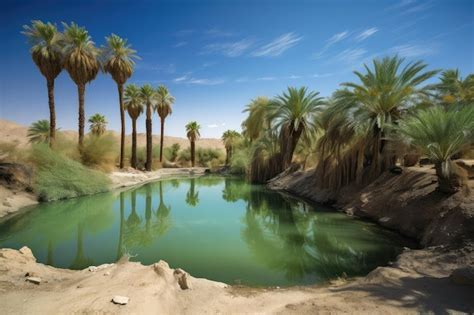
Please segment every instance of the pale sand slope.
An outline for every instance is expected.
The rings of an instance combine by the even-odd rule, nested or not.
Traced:
[[[28,144],[27,132],[28,126],[23,126],[11,121],[0,119],[0,142],[15,142],[22,146],[27,146]],[[221,139],[209,138],[202,138],[196,141],[196,148],[212,148],[224,150],[224,146]],[[178,143],[182,149],[189,147],[189,140],[185,138],[169,136],[165,135],[164,140],[164,146],[167,147],[175,143]],[[73,140],[77,140],[77,131],[67,130],[60,130],[59,133],[68,139]],[[137,133],[137,147],[145,147],[146,143],[146,135],[143,133]],[[154,134],[152,140],[154,145],[159,145],[160,139],[159,135]],[[126,144],[127,146],[131,145],[131,135],[126,135]],[[116,138],[119,142],[119,132],[111,131]],[[156,126],[159,125],[157,121]]]
[[[16,212],[22,208],[28,206],[33,205],[38,203],[36,196],[32,193],[30,193],[23,191],[15,190],[11,190],[1,185],[0,186],[0,218],[10,215]]]
[[[203,279],[188,277],[191,289],[182,290],[173,275],[173,271],[163,262],[150,266],[124,261],[101,268],[94,272],[88,270],[76,271],[55,268],[36,263],[30,250],[25,247],[19,251],[8,249],[0,249],[0,308],[2,314],[84,314],[88,313],[99,314],[320,314],[350,313],[365,314],[412,314],[432,312],[438,314],[459,312],[466,313],[473,312],[474,287],[456,284],[448,278],[451,271],[459,266],[473,264],[474,260],[472,252],[443,252],[438,249],[406,251],[399,257],[397,264],[392,267],[380,267],[365,277],[347,283],[340,280],[328,286],[261,289],[228,286],[224,284]],[[117,295],[129,297],[131,301],[125,306],[114,305],[110,300]],[[37,285],[24,281],[27,272],[41,278],[41,284]]]

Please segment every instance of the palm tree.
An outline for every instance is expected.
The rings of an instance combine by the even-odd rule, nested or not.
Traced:
[[[96,114],[90,117],[88,121],[90,124],[90,129],[91,133],[95,135],[100,136],[104,134],[106,130],[106,126],[108,122],[106,121],[105,116],[97,113]]]
[[[24,30],[22,33],[27,37],[31,47],[30,51],[34,62],[37,66],[41,73],[46,79],[47,83],[49,110],[50,114],[49,125],[49,143],[50,147],[54,146],[56,127],[56,120],[54,94],[54,86],[55,80],[62,70],[62,62],[61,41],[62,37],[61,33],[57,30],[56,26],[48,22],[46,24],[41,21],[35,20],[31,22],[31,26],[23,25]]]
[[[364,64],[366,74],[357,71],[353,73],[360,79],[361,83],[342,83],[343,89],[335,93],[335,106],[352,118],[352,124],[368,124],[369,133],[367,139],[370,151],[368,163],[371,167],[371,175],[374,179],[383,171],[392,167],[396,159],[396,155],[388,150],[386,146],[388,129],[390,125],[396,124],[405,110],[429,96],[429,86],[419,87],[422,83],[435,75],[438,71],[425,71],[427,65],[420,61],[407,63],[402,69],[404,59],[394,56],[381,59],[374,59],[373,64],[373,70]]]
[[[195,142],[200,136],[200,131],[199,133],[200,125],[195,121],[191,121],[193,122],[190,122],[185,126],[187,134],[187,138],[190,140],[191,158],[192,167],[196,166],[195,165]]]
[[[29,142],[34,143],[45,143],[49,141],[51,136],[50,129],[50,124],[48,120],[39,120],[35,122],[34,122],[28,129],[27,135],[29,139]]]
[[[141,113],[143,113],[143,105],[142,101],[139,87],[133,84],[128,84],[125,89],[125,102],[124,107],[127,111],[132,121],[132,145],[131,166],[136,169],[137,167],[137,137],[136,122]]]
[[[79,148],[82,150],[84,138],[84,130],[85,120],[84,105],[85,85],[96,78],[97,75],[100,68],[100,65],[98,60],[99,52],[87,31],[84,27],[80,27],[76,24],[72,22],[71,25],[63,23],[64,29],[64,40],[63,57],[64,55],[63,65],[78,88],[79,108]]]
[[[160,84],[156,92],[157,96],[157,100],[156,109],[160,118],[161,127],[160,138],[160,162],[162,162],[163,153],[164,147],[164,125],[166,117],[172,113],[172,109],[171,107],[175,100],[175,98],[171,95],[166,87]]]
[[[454,70],[447,70],[442,73],[440,79],[442,81],[434,86],[438,93],[442,104],[445,106],[449,106],[453,104],[458,104],[462,105],[466,104],[470,104],[474,102],[474,74],[470,74],[464,79],[461,78],[458,69]]]
[[[247,119],[243,121],[242,126],[243,131],[243,135],[248,138],[252,141],[258,138],[264,130],[270,128],[270,121],[267,114],[268,109],[270,102],[269,98],[263,97],[258,97],[255,99],[251,100],[250,104],[248,104],[243,112],[249,112]]]
[[[308,92],[307,87],[295,88],[289,87],[286,92],[272,100],[269,106],[270,116],[272,120],[273,128],[279,130],[280,136],[280,144],[281,164],[282,170],[288,168],[291,163],[295,149],[301,136],[305,136],[314,129],[314,117],[317,112],[319,107],[324,103],[322,97],[318,97],[319,92]]]
[[[152,111],[154,106],[153,102],[156,96],[156,92],[154,90],[150,85],[147,84],[141,87],[140,92],[142,99],[146,106],[146,162],[145,167],[147,171],[151,171],[152,163]]]
[[[135,55],[136,51],[132,49],[130,45],[128,45],[127,41],[114,34],[112,34],[106,38],[107,45],[102,48],[103,66],[105,72],[110,73],[118,88],[119,98],[119,106],[121,122],[121,135],[120,158],[119,167],[124,168],[125,131],[125,111],[123,101],[123,88],[125,83],[131,76],[134,70],[135,63],[134,59],[139,59],[139,57]]]
[[[401,122],[398,130],[406,137],[410,143],[423,151],[435,164],[436,173],[438,178],[438,187],[440,191],[447,193],[453,193],[457,191],[462,187],[464,179],[458,166],[450,160],[453,156],[474,143],[474,107],[464,107],[458,111],[452,110],[445,111],[439,106],[419,111],[414,115]]]
[[[234,148],[237,144],[241,137],[240,133],[236,131],[232,130],[228,130],[224,132],[222,136],[222,140],[224,143],[226,151],[226,158],[225,165],[228,166],[232,157],[233,150]]]

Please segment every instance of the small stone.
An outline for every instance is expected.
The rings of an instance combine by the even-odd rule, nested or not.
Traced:
[[[95,266],[89,266],[88,269],[90,272],[95,272],[99,269]]]
[[[465,267],[459,268],[453,271],[450,276],[451,281],[457,284],[464,285],[469,285],[474,286],[474,267],[470,266]]]
[[[125,305],[129,302],[129,298],[124,296],[115,296],[112,300],[112,301],[114,304]]]
[[[390,221],[392,219],[389,217],[383,217],[379,219],[379,222],[384,223],[386,223]]]
[[[191,289],[191,285],[190,281],[189,276],[185,271],[179,268],[178,268],[174,271],[174,275],[177,280],[179,285],[182,290]]]
[[[19,249],[19,252],[24,255],[33,256],[31,249],[27,248],[29,247],[24,246],[23,247]]]
[[[27,277],[26,280],[27,281],[35,284],[38,285],[40,284],[42,280],[40,279],[42,278],[36,277]]]
[[[25,277],[38,277],[38,274],[34,272],[27,272],[25,275]]]
[[[110,272],[108,271],[104,273],[104,276],[110,276]]]

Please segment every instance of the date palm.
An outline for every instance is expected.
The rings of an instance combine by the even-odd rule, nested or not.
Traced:
[[[99,52],[87,31],[84,27],[80,27],[76,24],[72,22],[70,25],[63,23],[64,29],[63,66],[69,74],[71,78],[77,86],[78,90],[79,112],[79,148],[82,150],[84,138],[85,114],[84,105],[85,85],[95,79],[100,68],[99,59],[98,61]]]
[[[27,37],[31,47],[30,51],[34,62],[47,82],[48,100],[50,116],[49,123],[49,143],[50,147],[54,146],[56,127],[55,100],[54,99],[54,86],[55,80],[62,70],[62,48],[61,44],[62,34],[57,30],[56,26],[50,23],[44,23],[41,21],[35,20],[31,22],[31,26],[25,25],[23,27],[24,31],[22,33]]]
[[[361,83],[342,83],[344,89],[337,92],[335,98],[336,106],[351,116],[355,125],[368,123],[370,132],[367,139],[371,151],[368,161],[371,167],[371,175],[374,179],[383,171],[393,166],[396,159],[395,154],[387,149],[386,142],[388,131],[392,125],[396,125],[401,116],[407,109],[425,99],[429,96],[429,86],[419,86],[439,71],[425,71],[427,65],[420,61],[407,63],[402,67],[405,59],[395,56],[373,60],[373,70],[364,64],[365,74],[355,70],[354,74],[360,79]]]
[[[162,162],[164,146],[164,126],[166,117],[172,113],[172,104],[174,103],[175,99],[169,92],[166,86],[160,85],[156,92],[157,99],[156,110],[160,118],[160,126],[161,130],[160,135],[160,162]]]
[[[104,134],[106,130],[107,121],[104,115],[103,115],[96,113],[96,114],[90,117],[88,121],[90,124],[90,129],[91,133],[95,135],[100,136]]]
[[[243,112],[245,113],[248,112],[248,117],[242,122],[243,135],[252,141],[257,139],[261,134],[264,130],[270,127],[270,122],[267,114],[270,101],[267,97],[258,97],[255,99],[251,100],[250,104],[248,104]]]
[[[323,98],[318,96],[320,92],[311,91],[310,93],[306,87],[297,88],[289,87],[287,91],[273,99],[270,103],[269,107],[269,111],[272,123],[272,127],[279,131],[280,137],[280,145],[281,163],[282,170],[288,168],[291,163],[295,149],[301,136],[305,136],[314,130],[314,118],[319,109],[324,103]]]
[[[110,73],[117,85],[119,97],[119,105],[121,124],[120,156],[119,167],[123,168],[124,164],[125,130],[125,112],[123,100],[124,86],[126,82],[131,76],[133,74],[135,62],[134,60],[139,58],[136,53],[127,42],[128,41],[112,33],[109,37],[106,37],[106,46],[102,48],[103,68],[105,72]]]
[[[454,155],[460,152],[465,148],[474,145],[474,107],[462,107],[459,111],[451,110],[446,111],[442,108],[437,106],[425,110],[421,110],[401,122],[398,130],[406,137],[410,143],[423,151],[435,164],[436,173],[438,178],[438,187],[440,191],[447,193],[452,193],[458,191],[463,184],[462,176],[458,167],[451,159]]]
[[[137,167],[137,133],[136,122],[138,118],[143,112],[143,105],[139,87],[133,84],[128,84],[125,89],[125,99],[124,108],[128,113],[132,121],[132,147],[131,162],[131,166],[136,169]]]
[[[185,126],[186,130],[186,135],[190,142],[191,158],[191,162],[193,168],[195,165],[195,144],[196,140],[200,137],[200,125],[195,121],[191,121],[193,122],[190,122]]]
[[[226,156],[225,165],[228,166],[232,157],[234,147],[236,146],[241,137],[240,133],[234,130],[228,130],[223,133],[222,138],[226,151]]]
[[[32,123],[30,127],[28,128],[27,135],[29,139],[29,142],[34,143],[47,143],[50,139],[50,124],[48,120],[39,120],[33,123]]]
[[[154,108],[154,104],[156,96],[156,92],[150,85],[146,84],[147,85],[142,86],[140,90],[141,97],[146,107],[146,162],[145,167],[147,171],[151,171],[152,163],[152,112]]]
[[[470,104],[474,102],[474,74],[469,74],[465,79],[461,78],[458,69],[454,70],[449,70],[443,71],[440,78],[441,82],[435,85],[437,91],[441,100],[442,104],[447,107],[453,104],[457,104],[461,105]]]

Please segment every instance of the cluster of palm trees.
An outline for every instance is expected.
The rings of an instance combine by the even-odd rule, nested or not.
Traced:
[[[319,98],[317,92],[311,92],[304,88],[288,88],[287,92],[272,99],[260,97],[252,101],[247,107],[248,116],[241,126],[250,148],[250,160],[249,177],[254,182],[265,182],[289,166],[292,161],[295,150],[307,154],[315,153],[317,157],[315,172],[316,181],[319,186],[335,191],[346,185],[353,183],[359,184],[372,180],[385,171],[393,168],[410,151],[426,154],[436,165],[440,191],[449,192],[458,191],[462,183],[460,176],[461,170],[452,162],[452,158],[467,148],[472,148],[474,133],[474,74],[462,79],[457,70],[448,70],[441,73],[440,84],[426,84],[427,80],[438,74],[439,70],[426,70],[427,65],[420,61],[405,63],[404,59],[396,56],[373,60],[373,67],[365,65],[364,72],[354,72],[360,83],[345,83],[327,99]]]
[[[156,89],[147,84],[140,87],[134,84],[128,84],[125,89],[125,107],[132,121],[132,150],[131,165],[133,168],[137,168],[137,129],[136,122],[139,116],[145,111],[146,113],[146,159],[145,170],[150,171],[152,167],[152,114],[155,109],[160,118],[161,127],[160,148],[160,163],[163,159],[164,126],[165,120],[172,112],[172,104],[174,103],[175,99],[169,92],[165,86],[161,85]]]
[[[105,72],[110,74],[117,85],[119,94],[119,108],[121,115],[121,141],[120,168],[123,168],[125,133],[125,123],[123,99],[123,86],[133,73],[135,62],[138,57],[127,41],[114,34],[105,38],[106,43],[102,48],[97,48],[87,30],[74,23],[67,24],[62,22],[64,32],[60,32],[54,24],[35,20],[29,25],[25,25],[23,33],[28,39],[31,46],[31,52],[32,58],[47,82],[49,109],[50,114],[49,125],[49,143],[53,148],[56,137],[56,120],[54,94],[54,81],[64,68],[77,86],[78,92],[78,141],[79,149],[83,148],[84,140],[85,112],[84,107],[85,85],[94,80],[101,69]]]

